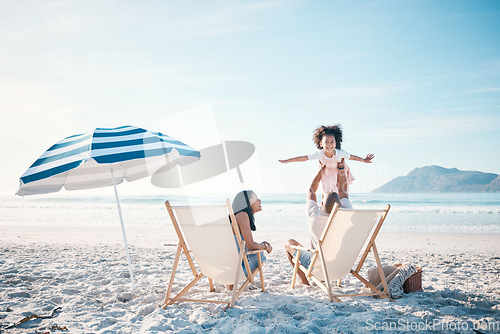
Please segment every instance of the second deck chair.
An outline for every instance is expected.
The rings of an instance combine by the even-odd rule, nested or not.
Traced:
[[[299,246],[291,246],[298,251],[292,260],[295,265],[291,285],[294,289],[297,274],[299,267],[306,275],[310,279],[327,292],[330,301],[334,300],[340,302],[339,297],[370,296],[377,296],[389,298],[389,291],[375,242],[376,238],[389,211],[390,204],[383,210],[355,210],[339,209],[338,204],[335,204],[320,238],[316,249],[311,249]],[[347,294],[333,294],[331,280],[337,280],[340,287],[340,279],[351,274],[371,289],[373,293]],[[381,281],[383,285],[384,291],[379,290],[365,278],[361,276],[360,271],[370,251],[373,251]],[[311,262],[308,269],[300,264],[300,255],[301,251],[311,251]],[[353,271],[353,266],[361,254],[358,264]],[[366,248],[362,251],[366,243]]]
[[[229,198],[225,205],[173,206],[167,201],[165,203],[179,241],[170,279],[163,307],[167,306],[179,301],[216,303],[227,304],[224,310],[234,306],[235,301],[239,296],[253,280],[255,275],[260,272],[261,290],[265,291],[260,252],[263,250],[251,251],[245,251],[245,242],[242,238],[233,212]],[[230,300],[208,299],[188,299],[182,297],[204,276],[208,278],[210,291],[214,291],[213,281],[226,285],[234,285]],[[180,258],[182,254],[186,257],[194,278],[175,297],[171,297],[174,280]],[[253,253],[258,255],[258,266],[252,273],[247,256]],[[245,279],[245,275],[242,269],[242,261],[249,276]],[[239,280],[245,280],[238,289]],[[199,266],[200,273],[196,268],[195,263]],[[230,223],[229,216],[234,223]]]

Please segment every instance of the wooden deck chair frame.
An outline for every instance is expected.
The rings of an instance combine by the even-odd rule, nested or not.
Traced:
[[[260,273],[261,290],[265,292],[265,286],[262,268],[261,254],[264,250],[245,251],[245,242],[241,237],[240,231],[229,199],[227,199],[225,205],[218,205],[225,207],[233,223],[228,220],[228,226],[231,226],[237,241],[239,252],[239,261],[237,265],[241,266],[243,262],[247,272],[247,278],[237,289],[240,278],[240,270],[237,270],[236,276],[234,280],[233,288],[230,300],[204,299],[197,299],[181,298],[202,278],[207,276],[209,284],[209,289],[212,293],[215,291],[213,283],[213,279],[198,271],[195,264],[196,260],[192,256],[174,212],[178,208],[187,207],[185,206],[171,206],[168,200],[165,204],[179,241],[171,274],[163,306],[164,308],[177,302],[188,302],[209,303],[228,304],[223,308],[225,310],[230,307],[234,307],[235,301],[254,279],[257,273]],[[171,297],[173,285],[180,258],[182,254],[185,256],[194,277],[175,297]],[[258,267],[252,272],[248,260],[249,254],[257,254],[258,262]],[[197,207],[210,207],[200,205]]]
[[[338,204],[336,203],[329,217],[324,230],[318,242],[317,249],[312,249],[300,246],[290,246],[298,251],[292,259],[294,266],[291,287],[295,287],[296,278],[299,268],[305,273],[307,278],[311,280],[327,293],[330,301],[341,302],[340,297],[377,296],[384,298],[389,298],[391,301],[388,286],[384,275],[382,266],[375,241],[386,217],[390,209],[389,203],[384,210],[345,210],[348,211],[377,211],[381,212],[380,216],[372,231],[371,236],[364,251],[355,269],[349,271],[352,275],[363,283],[373,291],[370,293],[348,294],[333,294],[332,287],[325,265],[323,247],[324,239],[332,225],[339,208]],[[383,287],[384,292],[378,289],[365,278],[361,276],[360,271],[368,255],[372,250],[375,259],[378,271]],[[301,251],[307,251],[311,252],[311,260],[309,268],[305,268],[300,262],[300,255]],[[312,274],[315,265],[321,266],[321,271],[325,280],[321,279]],[[336,284],[340,287],[341,278],[339,278]],[[361,252],[356,256],[359,258]]]

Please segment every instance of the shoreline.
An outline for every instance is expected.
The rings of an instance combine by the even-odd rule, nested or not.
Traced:
[[[88,244],[92,243],[107,244],[124,243],[120,226],[112,227],[81,227],[47,226],[0,225],[0,241],[4,244],[43,243],[53,243],[58,244],[73,243]],[[500,254],[500,234],[472,233],[434,233],[381,231],[377,239],[378,246],[393,250],[402,248],[423,250],[426,246],[431,247],[433,251],[440,250],[455,250],[460,251],[459,247],[462,247],[462,251],[478,251],[485,248],[489,251]],[[129,228],[125,227],[128,243],[137,247],[153,247],[168,243],[176,243],[177,239],[172,226],[162,228]],[[302,242],[307,242],[309,235],[309,231],[299,230],[282,231],[276,230],[258,230],[254,232],[256,240],[267,239],[271,242],[284,244],[288,239],[292,238]]]
[[[500,253],[500,234],[483,234],[443,233],[385,232],[381,231],[377,238],[376,243],[382,258],[386,252],[389,254],[401,252],[405,254],[413,254],[413,257],[401,258],[398,262],[415,262],[415,257],[424,257],[428,254],[453,255],[473,254],[480,257],[493,258]],[[31,226],[5,226],[0,226],[0,244],[9,247],[36,247],[41,245],[104,246],[116,246],[124,248],[123,234],[120,227],[103,227],[95,228],[91,227]],[[178,240],[173,227],[163,228],[125,228],[128,248],[164,249],[166,245],[176,245]],[[310,236],[308,231],[292,231],[258,230],[254,232],[254,237],[257,242],[267,241],[271,243],[274,252],[285,258],[284,246],[288,239],[294,239],[304,245],[309,245]]]

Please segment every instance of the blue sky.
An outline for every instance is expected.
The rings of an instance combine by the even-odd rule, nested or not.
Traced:
[[[0,180],[2,193],[15,194],[20,175],[52,144],[67,136],[88,131],[96,127],[111,127],[130,124],[148,127],[192,108],[209,105],[220,137],[227,140],[246,140],[256,145],[256,153],[244,170],[250,181],[245,186],[263,192],[304,192],[318,166],[312,162],[281,165],[276,160],[315,152],[311,134],[318,125],[341,123],[344,130],[343,149],[360,156],[375,153],[374,164],[350,163],[356,179],[352,192],[369,191],[415,168],[433,164],[460,169],[499,173],[500,111],[500,1],[142,1],[0,1],[0,78],[1,146],[4,158]],[[139,181],[132,191],[154,192],[150,183]],[[238,180],[233,174],[227,180]]]

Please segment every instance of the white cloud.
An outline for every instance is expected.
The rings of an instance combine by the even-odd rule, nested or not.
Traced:
[[[484,87],[480,88],[472,89],[464,91],[465,94],[473,94],[492,93],[500,93],[500,87]]]
[[[49,132],[56,128],[63,127],[72,122],[75,111],[75,107],[70,107],[68,103],[59,96],[60,90],[60,86],[55,84],[18,81],[11,79],[0,78],[0,93],[2,121],[2,135],[6,137],[15,138],[19,131],[23,131],[34,134],[42,128],[43,130]]]
[[[365,124],[358,131],[366,137],[370,137],[374,142],[391,142],[400,144],[424,142],[441,138],[456,137],[468,133],[491,131],[496,130],[500,128],[500,115],[488,115],[458,116],[451,114],[445,115],[441,115],[426,116],[398,121],[387,122],[378,124],[376,128],[371,128]]]
[[[386,86],[380,85],[375,86],[353,87],[322,90],[317,91],[310,94],[323,98],[330,99],[342,99],[367,98],[383,96],[389,96],[398,94],[406,89],[406,87],[397,85],[390,85]]]
[[[264,14],[276,12],[284,8],[295,6],[295,2],[289,1],[262,1],[260,2],[218,2],[212,3],[201,2],[197,4],[192,4],[194,10],[187,12],[182,17],[170,17],[168,22],[165,23],[167,27],[164,31],[169,34],[171,38],[177,39],[196,38],[201,38],[209,36],[224,35],[256,31],[264,29],[270,24],[274,22],[273,20],[268,20]]]

